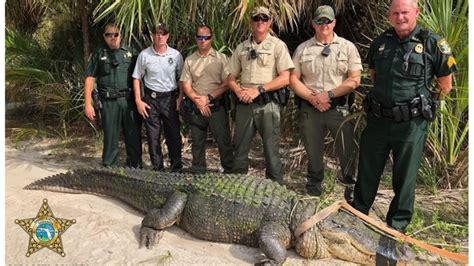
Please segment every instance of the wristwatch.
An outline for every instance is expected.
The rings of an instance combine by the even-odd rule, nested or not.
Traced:
[[[267,92],[266,91],[264,87],[262,86],[264,85],[262,85],[258,86],[259,95],[260,94]]]
[[[335,97],[335,96],[333,92],[331,91],[326,92],[328,93],[329,100],[330,99],[336,98]]]

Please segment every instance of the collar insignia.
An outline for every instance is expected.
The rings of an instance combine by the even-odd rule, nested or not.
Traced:
[[[382,54],[385,48],[385,43],[384,43],[380,45],[378,49],[379,54]]]

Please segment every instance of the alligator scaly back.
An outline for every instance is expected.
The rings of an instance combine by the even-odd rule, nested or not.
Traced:
[[[277,206],[286,208],[288,204],[297,194],[269,180],[249,177],[244,175],[226,175],[211,173],[198,175],[187,173],[173,173],[124,168],[92,168],[88,169],[76,169],[63,173],[44,178],[27,185],[24,189],[33,190],[44,190],[69,193],[85,193],[109,196],[123,201],[144,212],[162,206],[170,195],[177,191],[188,193],[193,193],[197,192],[208,197],[216,197],[226,201],[233,201],[247,205],[258,206]]]
[[[374,235],[368,243],[353,232],[360,232],[366,236],[368,228],[354,217],[349,220],[342,219],[350,214],[338,212],[299,236],[294,235],[295,228],[323,207],[318,198],[309,198],[298,194],[270,180],[243,175],[230,175],[211,173],[197,175],[189,173],[172,173],[120,168],[98,168],[94,169],[78,169],[44,178],[25,187],[25,189],[44,190],[71,193],[86,193],[104,195],[119,199],[146,213],[140,232],[140,244],[151,248],[166,228],[176,224],[186,231],[198,238],[217,242],[236,243],[259,248],[266,256],[265,263],[280,264],[284,262],[287,248],[294,246],[298,254],[308,258],[323,258],[332,256],[362,264],[373,263],[373,257],[378,246],[379,235]]]

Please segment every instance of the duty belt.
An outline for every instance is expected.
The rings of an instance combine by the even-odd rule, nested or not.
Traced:
[[[101,99],[106,100],[121,98],[125,97],[127,99],[132,96],[132,92],[131,88],[118,89],[116,88],[99,88],[98,90],[98,94]]]
[[[330,109],[333,109],[339,106],[345,106],[347,101],[345,96],[339,96],[341,97],[336,97],[332,99],[331,100],[330,105],[331,105]]]
[[[345,96],[342,96],[331,99],[330,105],[330,109],[333,109],[339,106],[345,106],[346,104],[346,98]],[[312,106],[312,104],[308,101],[302,98],[295,95],[295,103],[300,109],[301,102],[305,102],[310,106]]]
[[[199,108],[198,108],[192,100],[187,97],[186,97],[183,102],[183,110],[185,113],[189,113],[200,114]],[[224,98],[218,98],[213,100],[209,103],[213,106],[210,106],[211,113],[213,113],[219,111],[222,105],[223,106],[224,105],[223,100],[224,102]]]
[[[145,93],[150,96],[150,97],[154,99],[158,98],[162,98],[174,96],[176,94],[176,90],[174,90],[166,92],[160,92],[154,91],[150,89],[145,87]]]
[[[394,119],[396,122],[405,121],[421,116],[420,108],[419,103],[413,104],[397,105],[390,108],[386,108],[376,101],[372,101],[371,110],[375,117],[379,117]]]
[[[262,93],[254,99],[254,102],[260,105],[264,105],[272,101],[273,101],[285,107],[287,103],[289,98],[289,89],[285,87],[282,88],[274,91],[270,91]],[[240,101],[236,102],[239,104],[249,104]]]

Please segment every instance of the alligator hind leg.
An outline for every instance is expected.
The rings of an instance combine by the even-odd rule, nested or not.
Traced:
[[[266,255],[266,259],[255,265],[281,265],[286,259],[286,250],[289,245],[291,237],[291,234],[288,228],[280,224],[274,223],[270,223],[265,225],[259,230],[258,235],[258,240],[261,251]]]
[[[161,238],[163,234],[163,229],[171,226],[177,221],[178,221],[183,211],[186,204],[187,198],[187,194],[180,192],[174,192],[167,200],[163,207],[159,209],[150,210],[144,218],[142,222],[142,226],[140,232],[140,242],[139,247],[145,246],[150,249],[158,242]]]

